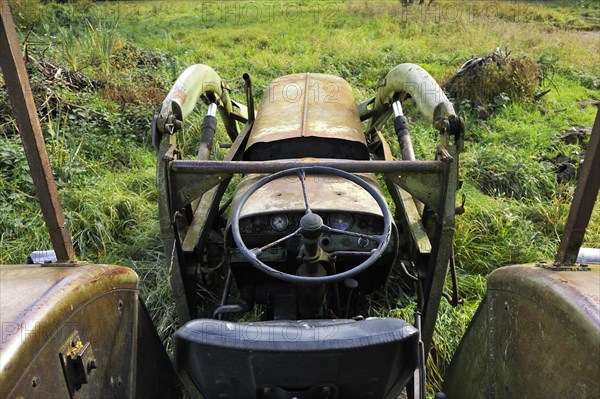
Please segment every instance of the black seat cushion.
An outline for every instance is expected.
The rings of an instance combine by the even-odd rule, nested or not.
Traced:
[[[175,363],[180,373],[186,374],[202,394],[208,398],[296,398],[300,399],[321,398],[377,398],[394,397],[410,378],[417,364],[418,330],[403,320],[391,318],[370,318],[361,321],[345,320],[272,321],[252,323],[239,323],[203,319],[191,321],[177,331],[175,335]]]

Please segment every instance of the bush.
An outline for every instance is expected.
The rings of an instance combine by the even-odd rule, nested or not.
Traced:
[[[496,107],[499,99],[506,95],[512,100],[532,98],[539,88],[541,81],[542,72],[537,63],[527,57],[511,58],[509,53],[502,54],[498,49],[495,53],[482,57],[474,58],[468,61],[461,68],[444,86],[449,95],[457,101],[468,101],[473,105],[479,105]]]

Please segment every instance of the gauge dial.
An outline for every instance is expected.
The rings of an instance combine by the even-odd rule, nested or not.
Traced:
[[[289,221],[288,217],[284,214],[276,214],[271,217],[270,222],[272,228],[277,231],[280,232],[284,230],[288,227],[289,223]]]
[[[346,213],[334,213],[329,216],[329,223],[330,227],[336,229],[345,231],[349,230],[352,225],[353,220],[351,215]]]

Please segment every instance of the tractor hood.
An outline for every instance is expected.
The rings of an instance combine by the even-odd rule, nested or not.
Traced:
[[[306,73],[285,76],[274,80],[269,84],[263,96],[246,149],[248,160],[260,160],[304,157],[308,156],[322,158],[370,159],[361,122],[350,85],[343,79],[331,75]]]
[[[354,212],[366,213],[381,215],[381,211],[376,202],[367,192],[348,180],[335,176],[319,174],[321,175],[307,175],[305,183],[309,202],[313,211]],[[240,213],[241,217],[275,212],[304,211],[305,207],[300,180],[294,176],[286,176],[268,183],[255,192],[248,200]],[[254,174],[247,176],[238,184],[232,205],[235,206],[241,197],[251,185],[265,176]],[[380,191],[375,175],[365,174],[360,176]]]

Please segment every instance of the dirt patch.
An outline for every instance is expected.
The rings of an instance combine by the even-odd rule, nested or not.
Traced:
[[[164,91],[158,88],[151,86],[137,86],[108,83],[100,90],[100,96],[105,99],[116,102],[122,105],[134,104],[136,105],[147,104],[157,106],[164,98]]]
[[[552,164],[557,177],[556,179],[557,183],[576,182],[578,175],[579,167],[583,161],[583,159],[589,138],[591,135],[591,129],[584,127],[573,127],[570,129],[562,131],[558,137],[553,141],[569,144],[581,146],[582,152],[578,151],[574,151],[568,155],[561,153],[554,158],[542,157],[543,160]]]
[[[600,31],[570,31],[569,33],[571,37],[572,37],[577,40],[592,41],[597,41],[596,46],[600,45]]]
[[[570,129],[562,131],[560,136],[555,139],[555,141],[559,141],[563,142],[567,144],[575,144],[584,145],[584,141],[588,139],[591,135],[591,128],[581,127],[574,127]]]

